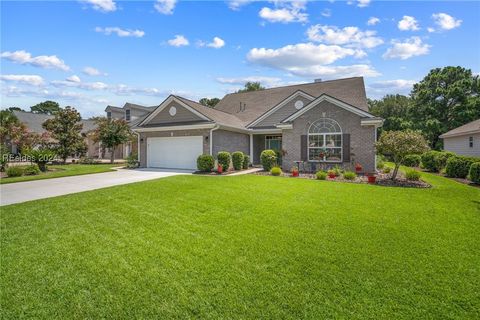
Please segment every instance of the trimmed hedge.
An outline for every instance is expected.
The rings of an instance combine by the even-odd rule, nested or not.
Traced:
[[[250,162],[250,158],[249,155],[244,154],[243,164],[242,165],[243,169],[248,169],[249,167]]]
[[[408,155],[404,158],[403,163],[404,165],[410,167],[417,167],[420,165],[421,161],[421,156],[419,155]]]
[[[445,167],[447,176],[454,178],[467,178],[470,168],[472,164],[479,161],[478,158],[459,156],[455,156],[448,159]]]
[[[424,169],[429,170],[427,171],[435,172],[437,171],[436,167],[435,158],[439,151],[432,150],[422,154],[421,159],[421,163]]]
[[[469,170],[469,179],[473,182],[477,184],[480,184],[480,162],[474,162],[476,163],[472,163]]]
[[[277,156],[275,151],[273,150],[263,150],[260,157],[261,163],[265,171],[270,171],[274,165],[275,166],[277,163]]]
[[[23,167],[17,166],[10,166],[6,169],[6,173],[8,177],[17,177],[22,176],[24,171]]]
[[[243,166],[244,156],[243,152],[239,151],[237,151],[232,153],[232,164],[234,169],[237,170],[241,170]]]
[[[201,154],[203,155],[198,156],[197,161],[197,169],[202,172],[210,172],[213,170],[215,162],[213,156],[205,154]]]
[[[231,157],[230,153],[225,151],[222,151],[217,154],[217,159],[220,166],[221,164],[223,171],[228,171],[229,167],[230,167]]]
[[[449,158],[457,155],[453,152],[443,151],[437,154],[434,159],[437,172],[439,172],[443,170],[446,166],[446,164]]]
[[[273,167],[272,169],[271,167],[270,173],[274,176],[280,176],[282,173],[282,171],[280,167]]]

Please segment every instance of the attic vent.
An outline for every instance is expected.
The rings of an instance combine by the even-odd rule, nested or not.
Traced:
[[[239,113],[245,111],[246,107],[246,105],[244,102],[243,105],[241,101],[239,104],[239,109],[237,113]]]
[[[322,79],[320,78],[318,78],[313,80],[315,81],[313,82],[317,83],[322,82]]]

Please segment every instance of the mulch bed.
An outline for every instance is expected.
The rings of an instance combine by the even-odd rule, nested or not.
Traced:
[[[217,176],[223,176],[228,175],[245,171],[252,169],[253,168],[248,168],[250,169],[236,170],[232,170],[225,172],[219,173],[216,171],[207,172],[197,171],[193,172],[193,174],[198,175]]]
[[[396,187],[421,188],[430,188],[431,185],[422,180],[418,181],[411,181],[407,180],[402,172],[398,172],[396,180],[391,180],[391,174],[378,173],[375,185]],[[339,182],[351,183],[362,184],[368,184],[368,178],[363,175],[359,175],[353,180],[348,180],[343,178],[343,176],[338,177],[331,179],[327,177],[326,181]],[[312,173],[300,173],[298,178],[303,179],[316,179],[316,175]],[[252,174],[267,176],[271,176],[270,172],[264,171],[253,172]],[[293,178],[290,173],[282,173],[280,177],[286,177]]]

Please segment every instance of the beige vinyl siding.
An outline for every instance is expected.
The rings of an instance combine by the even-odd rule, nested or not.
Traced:
[[[176,101],[172,101],[159,113],[150,121],[147,123],[150,125],[154,124],[173,123],[189,122],[196,121],[200,121],[205,120],[188,110],[177,102]],[[172,106],[176,108],[176,114],[173,116],[170,115],[169,111]]]
[[[462,155],[469,156],[480,157],[480,132],[475,134],[468,134],[460,136],[444,138],[444,150],[453,152]],[[473,148],[469,148],[469,137],[473,137]]]
[[[304,103],[304,107],[312,101],[302,96],[298,96],[279,109],[257,124],[256,123],[255,127],[266,127],[273,126],[280,123],[280,122],[288,117],[297,111],[299,111],[295,107],[295,103],[300,100]]]

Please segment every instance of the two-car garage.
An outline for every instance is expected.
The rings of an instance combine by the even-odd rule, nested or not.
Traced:
[[[197,157],[203,153],[203,136],[179,136],[175,137],[147,137],[147,167],[157,168],[180,169],[186,169],[195,170],[197,166],[196,161]]]

